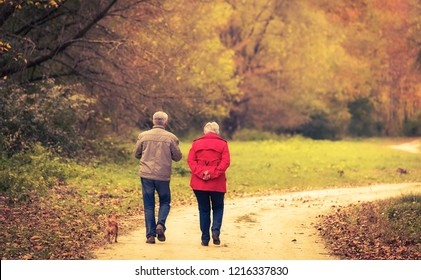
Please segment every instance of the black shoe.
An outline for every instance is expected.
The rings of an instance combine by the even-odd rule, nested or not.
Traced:
[[[164,232],[164,229],[162,225],[160,224],[158,224],[156,228],[157,237],[159,241],[164,242],[166,239]]]
[[[213,244],[218,245],[220,245],[220,242],[219,235],[216,234],[212,234]]]
[[[149,236],[146,241],[146,243],[151,244],[155,244],[155,237],[153,236]]]
[[[201,244],[203,246],[208,246],[209,244],[209,242],[202,241]]]

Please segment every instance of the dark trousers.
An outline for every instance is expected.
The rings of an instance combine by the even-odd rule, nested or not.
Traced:
[[[166,230],[165,223],[170,210],[170,206],[171,198],[170,190],[169,181],[163,181],[141,178],[143,199],[146,230],[146,237],[152,236],[156,236],[156,228],[157,224],[161,224]],[[158,220],[156,220],[155,215],[155,191],[157,191],[159,200]]]
[[[200,227],[202,234],[201,238],[203,242],[209,242],[210,238],[210,229],[213,235],[219,236],[222,223],[224,208],[224,197],[225,193],[220,192],[206,191],[202,191],[194,190],[198,203],[200,222]],[[211,225],[211,210],[212,212],[212,228]]]

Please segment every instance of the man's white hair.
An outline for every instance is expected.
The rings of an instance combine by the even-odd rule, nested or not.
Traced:
[[[215,122],[208,122],[204,127],[204,134],[206,134],[210,132],[214,133],[219,135],[219,125]]]
[[[168,120],[168,116],[165,112],[161,111],[157,111],[159,112],[155,112],[153,116],[153,124],[156,125],[164,125],[166,124]]]

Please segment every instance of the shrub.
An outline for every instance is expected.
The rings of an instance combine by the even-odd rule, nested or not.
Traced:
[[[8,192],[10,195],[18,200],[25,200],[31,191],[39,191],[43,192],[53,185],[62,183],[75,171],[65,162],[56,156],[50,151],[40,145],[35,145],[35,146],[32,152],[23,152],[17,153],[10,157],[3,153],[1,154],[0,167],[1,171],[0,182],[0,188],[1,192]]]
[[[339,132],[340,132],[340,128],[336,126],[329,120],[329,116],[326,113],[322,112],[311,116],[309,121],[300,127],[297,132],[301,134],[305,137],[309,137],[309,138],[318,140],[322,139],[337,140]]]
[[[377,131],[378,124],[374,118],[374,110],[373,106],[371,102],[368,98],[360,98],[348,104],[348,109],[351,115],[350,124],[349,122],[348,130],[351,135],[359,137],[366,137],[373,136],[379,134],[379,131]]]
[[[405,121],[403,127],[403,129],[404,135],[409,136],[421,136],[421,115],[420,113],[416,119],[410,119]]]
[[[84,112],[81,109],[80,100],[74,98],[69,88],[54,85],[51,81],[35,85],[30,85],[24,88],[15,86],[0,89],[0,132],[2,136],[0,139],[0,147],[10,156],[32,148],[37,142],[46,147],[50,147],[62,154],[71,155],[78,149],[80,137],[78,136],[77,129],[78,120]]]

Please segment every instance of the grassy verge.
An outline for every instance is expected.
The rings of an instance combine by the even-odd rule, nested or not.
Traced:
[[[371,260],[389,260],[393,259],[402,260],[421,260],[421,193],[420,193],[387,200],[365,203],[338,208],[335,212],[323,217],[323,221],[318,226],[332,253],[344,259]]]
[[[37,156],[24,163],[2,163],[2,174],[11,175],[9,180],[15,182],[14,191],[4,189],[0,195],[0,259],[90,259],[92,250],[97,246],[102,246],[105,242],[105,215],[116,212],[120,217],[122,234],[143,223],[142,206],[139,179],[137,175],[137,162],[134,158],[128,157],[115,163],[107,163],[105,159],[93,161],[88,165],[82,165],[71,162],[62,162],[56,158]],[[231,165],[228,171],[228,199],[258,194],[268,194],[280,192],[386,183],[421,182],[421,163],[418,155],[395,150],[389,148],[390,140],[372,139],[361,141],[354,140],[334,142],[330,141],[316,141],[300,138],[291,138],[278,141],[266,141],[230,142]],[[174,207],[195,203],[193,194],[189,186],[190,175],[186,160],[191,141],[181,141],[181,147],[184,157],[182,161],[174,164],[171,186]],[[395,171],[398,167],[407,169],[409,174],[400,174]],[[132,149],[133,143],[125,144],[128,153]]]
[[[314,141],[306,139],[293,138],[279,142],[266,141],[260,142],[241,142],[231,145],[233,163],[229,172],[230,183],[240,190],[246,191],[250,190],[255,191],[262,189],[281,190],[301,190],[342,186],[357,186],[382,182],[392,183],[397,182],[420,180],[420,166],[419,155],[392,150],[380,141],[341,141],[337,142],[327,141]],[[400,167],[412,171],[406,176],[402,176],[395,171]]]

